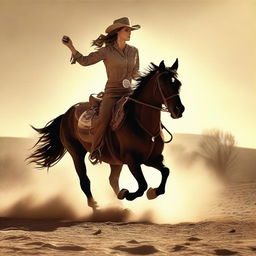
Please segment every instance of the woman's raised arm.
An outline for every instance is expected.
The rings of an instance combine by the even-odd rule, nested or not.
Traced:
[[[87,56],[83,56],[79,51],[77,51],[73,45],[72,40],[67,36],[63,36],[62,41],[64,45],[65,45],[70,49],[72,53],[71,58],[70,60],[71,64],[75,64],[77,61],[80,65],[85,66],[86,66],[94,64],[100,61],[105,59],[105,48],[101,48],[98,50],[94,52],[92,52],[88,55]]]

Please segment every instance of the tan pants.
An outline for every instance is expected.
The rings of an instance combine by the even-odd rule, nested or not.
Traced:
[[[120,85],[117,87],[106,87],[105,89],[103,98],[100,106],[99,113],[99,114],[93,122],[92,126],[93,140],[91,148],[91,155],[92,159],[97,159],[97,161],[90,161],[94,164],[98,163],[98,159],[100,161],[102,146],[103,148],[103,141],[106,130],[110,123],[112,116],[112,114],[113,108],[117,101],[123,96],[127,96],[131,94],[132,90],[129,88],[124,88]]]
[[[99,113],[99,114],[93,122],[93,126],[92,130],[93,136],[93,144],[92,142],[91,152],[92,152],[96,150],[101,150],[101,149],[103,145],[103,138],[105,134],[106,130],[110,123],[112,116],[112,111],[115,104],[120,98],[121,97],[112,97],[109,95],[104,95],[100,106]]]

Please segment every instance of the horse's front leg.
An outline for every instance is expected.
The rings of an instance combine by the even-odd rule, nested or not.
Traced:
[[[118,199],[122,199],[121,200],[125,198],[130,201],[131,201],[137,198],[137,197],[141,197],[143,195],[147,188],[147,184],[143,174],[142,171],[140,164],[137,162],[136,161],[134,157],[130,156],[128,161],[126,161],[129,168],[129,169],[133,175],[136,180],[138,184],[138,190],[135,192],[130,192],[126,189],[122,189],[118,194]]]
[[[149,188],[147,192],[147,196],[149,200],[153,199],[159,196],[160,195],[165,193],[165,188],[168,176],[169,176],[169,168],[166,167],[163,163],[163,156],[161,155],[159,156],[149,163],[145,164],[148,166],[153,167],[157,169],[161,172],[162,177],[161,182],[158,188]]]

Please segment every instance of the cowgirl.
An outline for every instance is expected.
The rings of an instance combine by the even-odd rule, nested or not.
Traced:
[[[92,45],[98,47],[97,51],[93,52],[86,56],[84,56],[78,51],[74,47],[71,39],[67,36],[63,36],[62,41],[71,51],[72,55],[70,60],[72,65],[77,62],[81,65],[86,66],[94,64],[100,61],[103,61],[105,65],[108,79],[105,86],[104,94],[97,119],[93,124],[93,141],[89,158],[93,164],[100,162],[101,152],[103,144],[103,137],[112,117],[112,110],[117,100],[123,96],[131,94],[130,84],[132,79],[136,79],[139,75],[139,58],[138,49],[135,47],[127,44],[126,41],[130,41],[131,31],[139,29],[141,25],[135,25],[131,26],[128,17],[124,17],[114,21],[112,25],[108,26],[105,31],[106,35],[101,34],[96,40],[93,40]]]

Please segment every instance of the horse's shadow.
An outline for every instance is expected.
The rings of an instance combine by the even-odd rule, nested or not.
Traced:
[[[81,224],[82,221],[66,221],[58,219],[32,219],[16,218],[4,217],[0,217],[0,230],[3,231],[15,230],[32,231],[51,232],[56,230],[61,227],[69,227]]]
[[[36,219],[20,218],[4,217],[0,217],[0,230],[2,231],[15,230],[32,231],[51,232],[63,227],[70,227],[79,225],[83,225],[83,223],[94,222],[113,222],[122,223],[127,222],[132,213],[128,209],[124,209],[116,207],[110,207],[112,208],[101,209],[92,211],[90,214],[77,220],[53,219]]]

